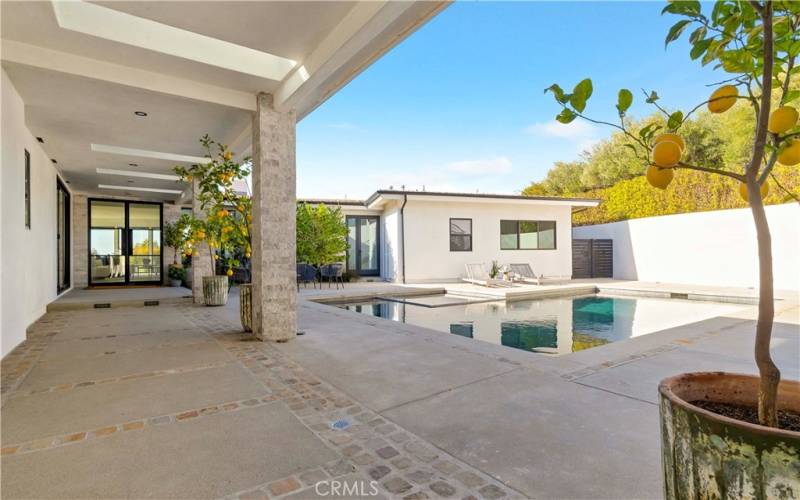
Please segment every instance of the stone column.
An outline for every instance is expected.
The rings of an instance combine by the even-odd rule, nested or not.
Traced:
[[[203,295],[202,276],[213,276],[213,268],[211,264],[211,257],[209,253],[207,244],[204,242],[198,242],[195,247],[197,250],[196,254],[192,256],[192,288],[193,302],[197,304],[204,304]],[[196,194],[199,188],[199,181],[195,178],[192,182],[193,193],[192,202],[192,210],[194,218],[205,219],[205,212],[200,205],[200,201],[196,199]]]
[[[296,192],[295,137],[296,116],[294,111],[278,112],[273,107],[273,97],[262,93],[257,96],[257,110],[253,120],[253,170],[252,174],[253,202],[252,281],[253,295],[253,331],[259,340],[287,341],[295,337],[297,328],[296,305]]]

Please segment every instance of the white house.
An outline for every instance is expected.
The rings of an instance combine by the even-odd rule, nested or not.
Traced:
[[[464,275],[466,263],[483,263],[489,266],[495,259],[499,264],[528,263],[537,274],[548,276],[572,276],[571,213],[577,209],[598,206],[599,200],[586,199],[505,195],[385,190],[378,190],[366,200],[300,200],[314,204],[319,203],[340,207],[347,220],[350,247],[346,261],[346,269],[363,277],[372,276],[395,282],[430,282],[453,281]]]

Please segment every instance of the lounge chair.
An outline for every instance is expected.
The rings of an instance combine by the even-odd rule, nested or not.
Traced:
[[[569,281],[570,280],[567,278],[536,276],[529,263],[522,263],[520,264],[509,264],[509,269],[513,276],[513,281],[515,281],[538,285],[553,284]]]
[[[466,277],[462,278],[463,281],[473,284],[490,287],[494,286],[499,287],[509,287],[513,286],[511,282],[501,279],[491,278],[482,264],[465,264],[466,272]]]

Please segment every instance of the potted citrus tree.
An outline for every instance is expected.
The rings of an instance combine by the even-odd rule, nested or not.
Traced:
[[[173,249],[173,263],[168,266],[168,275],[171,286],[177,287],[181,285],[186,276],[186,270],[179,259],[179,254],[183,254],[187,239],[187,230],[190,224],[191,218],[187,214],[183,214],[179,219],[174,222],[164,224],[164,240],[165,244]]]
[[[204,301],[206,305],[224,305],[227,301],[229,285],[228,280],[233,274],[233,268],[242,264],[235,256],[235,250],[240,247],[244,249],[246,258],[250,258],[251,210],[252,204],[249,197],[237,193],[233,188],[233,180],[246,178],[250,171],[247,164],[234,161],[234,153],[230,151],[226,145],[215,141],[206,135],[199,140],[206,152],[205,156],[208,162],[187,167],[179,166],[175,167],[176,174],[185,182],[196,182],[197,191],[193,194],[200,203],[200,207],[203,211],[203,217],[192,217],[189,225],[186,249],[189,254],[197,255],[202,247],[208,250],[212,263],[212,275],[203,277],[203,287]],[[221,259],[227,268],[226,275],[217,276],[213,271]]]
[[[707,100],[686,112],[661,106],[657,92],[644,92],[646,101],[663,114],[663,124],[653,123],[634,132],[625,116],[633,101],[633,92],[624,88],[618,92],[617,123],[589,117],[585,110],[594,88],[590,78],[579,82],[569,94],[556,83],[548,88],[562,109],[555,119],[563,124],[581,119],[615,128],[627,137],[627,146],[635,153],[651,186],[665,190],[680,170],[693,170],[735,179],[741,195],[749,204],[755,225],[758,249],[759,289],[758,318],[755,326],[754,357],[760,376],[725,373],[687,373],[666,379],[659,385],[665,494],[666,498],[800,498],[800,382],[783,379],[769,352],[774,316],[773,268],[770,231],[763,201],[770,189],[770,178],[776,162],[789,167],[800,164],[800,131],[797,107],[800,91],[796,84],[800,68],[796,65],[800,49],[800,2],[786,2],[722,0],[714,3],[710,13],[703,12],[699,1],[671,1],[662,12],[682,17],[666,34],[667,46],[690,29],[691,58],[718,67],[727,74]],[[754,118],[751,142],[753,151],[746,165],[698,164],[687,161],[681,127],[692,114],[705,107],[712,114],[724,113],[739,102],[751,108]]]

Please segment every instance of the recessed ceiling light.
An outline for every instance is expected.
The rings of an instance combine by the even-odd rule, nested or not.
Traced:
[[[129,163],[128,165],[132,167],[138,167],[138,164],[136,163]]]
[[[57,164],[57,160],[55,159],[51,159],[51,161],[53,164]]]
[[[148,115],[146,112],[142,111],[135,111],[134,113],[136,116],[145,117]]]
[[[36,137],[37,141],[41,143],[44,143],[44,139],[41,137]]]

